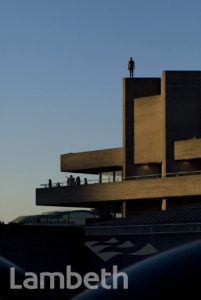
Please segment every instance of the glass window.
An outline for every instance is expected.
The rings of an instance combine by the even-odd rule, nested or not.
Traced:
[[[114,177],[113,172],[104,172],[102,173],[101,174],[101,183],[105,183],[114,182]]]
[[[107,172],[103,172],[99,173],[99,177],[100,183],[118,182],[122,181],[122,170],[118,170],[118,171]]]
[[[122,180],[122,171],[115,171],[115,182],[123,181]]]

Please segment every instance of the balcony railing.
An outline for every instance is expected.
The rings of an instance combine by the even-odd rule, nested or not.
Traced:
[[[119,182],[127,180],[138,180],[143,179],[158,178],[162,178],[162,175],[160,174],[149,174],[145,175],[141,175],[126,177],[122,177],[121,181],[120,179],[114,182]],[[201,170],[196,170],[198,171],[190,171],[171,173],[166,173],[166,177],[184,176],[195,175],[201,174]],[[67,181],[64,182],[60,182],[52,183],[52,188],[67,186],[76,186],[76,180],[74,184],[67,184]],[[115,181],[109,181],[105,180],[101,182],[100,183],[100,179],[89,179],[91,180],[87,180],[87,184],[98,184],[111,183]],[[40,184],[41,187],[48,188],[50,187],[48,183],[44,184]],[[83,180],[81,180],[79,185],[86,185],[86,182]]]

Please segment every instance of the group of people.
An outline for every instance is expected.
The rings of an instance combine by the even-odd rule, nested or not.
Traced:
[[[70,177],[68,177],[66,182],[67,186],[71,186],[80,185],[81,183],[80,175],[79,177],[78,175],[75,179],[71,174]],[[49,179],[48,184],[49,188],[52,188],[53,184],[52,185],[52,181],[53,180]],[[88,184],[87,178],[84,178],[84,184]],[[59,181],[56,185],[58,187],[62,186],[61,185]]]
[[[67,178],[67,186],[69,186],[80,185],[81,183],[80,175],[79,177],[78,175],[75,179],[71,174],[70,177]],[[84,178],[84,184],[88,184],[87,179],[88,178]]]

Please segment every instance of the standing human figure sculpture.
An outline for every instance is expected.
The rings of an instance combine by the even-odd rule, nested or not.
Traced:
[[[130,72],[130,78],[133,78],[133,75],[135,67],[135,63],[132,58],[131,56],[130,59],[128,63],[128,68]]]

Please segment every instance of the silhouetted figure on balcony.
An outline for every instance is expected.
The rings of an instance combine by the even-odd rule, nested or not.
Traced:
[[[52,188],[52,180],[50,178],[48,184],[49,188]]]
[[[88,184],[87,178],[84,178],[84,184]]]
[[[67,186],[70,186],[70,178],[68,176],[67,181]]]
[[[76,185],[76,180],[75,179],[71,174],[69,180],[69,185],[71,186]]]
[[[72,186],[73,184],[73,177],[74,176],[70,175],[69,180],[69,185]]]
[[[60,187],[61,185],[59,181],[57,184],[57,187]]]
[[[77,176],[76,179],[76,185],[80,185],[81,181],[79,176]]]
[[[130,72],[130,78],[133,78],[133,74],[135,67],[135,63],[132,59],[132,57],[130,57],[130,59],[128,63],[128,68]]]

